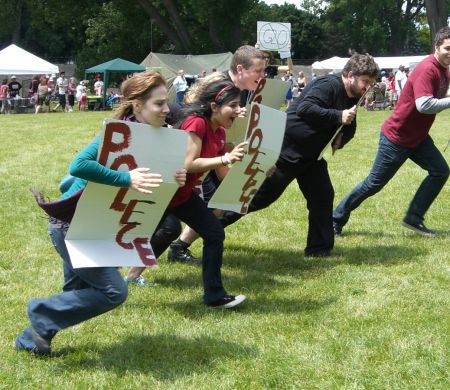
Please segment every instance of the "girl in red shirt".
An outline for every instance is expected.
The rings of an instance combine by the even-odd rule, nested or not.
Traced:
[[[203,238],[202,272],[204,288],[204,301],[207,306],[215,308],[233,308],[247,299],[244,295],[229,295],[222,286],[221,271],[223,250],[224,230],[218,219],[194,190],[195,185],[204,172],[215,169],[220,179],[226,174],[229,165],[242,160],[244,153],[244,143],[239,144],[228,154],[225,150],[225,128],[231,127],[235,118],[240,114],[240,90],[231,82],[227,80],[218,80],[210,83],[203,87],[194,101],[184,108],[183,116],[185,119],[180,128],[189,132],[185,165],[187,172],[186,184],[177,191],[170,203],[164,215],[173,214],[192,228]],[[144,270],[143,268],[133,268],[127,277],[134,277]]]

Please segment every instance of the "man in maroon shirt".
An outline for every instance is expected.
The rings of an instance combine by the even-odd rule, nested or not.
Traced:
[[[427,228],[424,224],[424,216],[428,209],[443,187],[449,175],[449,166],[429,135],[429,131],[434,121],[436,113],[450,107],[450,97],[445,97],[449,85],[450,45],[450,28],[445,27],[436,34],[435,41],[435,52],[418,64],[408,79],[405,84],[394,112],[382,125],[378,151],[371,171],[368,176],[349,193],[339,204],[333,212],[333,219],[335,235],[341,234],[343,226],[347,223],[351,212],[359,206],[364,200],[380,191],[389,181],[408,158],[428,172],[428,176],[424,179],[410,204],[402,223],[406,227],[422,235],[429,237],[435,236],[435,232]]]

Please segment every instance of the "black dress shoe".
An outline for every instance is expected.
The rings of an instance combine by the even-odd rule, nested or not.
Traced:
[[[423,223],[413,223],[405,218],[402,222],[402,225],[407,228],[423,236],[430,237],[434,237],[436,236],[436,232],[427,228]]]
[[[306,258],[307,257],[327,257],[331,255],[331,251],[329,250],[320,250],[315,252],[305,253]]]

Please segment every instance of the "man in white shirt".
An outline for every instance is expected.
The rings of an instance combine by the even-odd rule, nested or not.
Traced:
[[[395,75],[395,83],[396,91],[399,99],[402,90],[407,80],[407,77],[405,71],[405,67],[402,65],[400,65],[398,70]]]
[[[66,112],[66,96],[68,85],[68,81],[66,77],[65,76],[65,72],[60,72],[60,76],[57,80],[58,94],[59,104],[55,107],[55,111],[58,107],[62,107],[63,112]]]
[[[96,96],[101,96],[103,95],[104,83],[101,79],[100,73],[96,75],[96,80],[94,84],[94,88]]]
[[[184,75],[184,71],[185,70],[181,69],[178,71],[178,75],[175,79],[173,83],[176,93],[176,103],[182,103],[184,98],[184,96],[188,88],[188,85]]]

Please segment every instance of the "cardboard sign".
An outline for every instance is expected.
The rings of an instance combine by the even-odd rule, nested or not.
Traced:
[[[249,108],[249,104],[254,102],[274,109],[279,110],[285,102],[287,92],[291,85],[281,80],[273,79],[261,79],[259,82],[248,103],[247,108]]]
[[[234,211],[243,214],[247,213],[249,204],[265,179],[266,173],[275,163],[279,156],[285,131],[286,113],[256,103],[252,103],[248,117],[249,119],[245,138],[248,142],[247,148],[247,152],[241,162],[236,162],[229,171],[210,201],[208,205],[211,208]]]
[[[290,84],[281,80],[267,79],[261,79],[251,97],[247,105],[247,113],[250,109],[250,104],[254,102],[274,109],[279,110],[284,103],[287,92]],[[245,135],[248,125],[248,115],[244,118],[240,117],[236,118],[231,128],[226,130],[227,142],[231,142],[236,145],[245,140]]]
[[[257,41],[261,50],[276,51],[290,51],[291,45],[291,24],[289,23],[266,22],[262,21],[257,21]]]
[[[74,268],[85,267],[124,266],[153,266],[158,265],[149,241],[178,186],[174,178],[176,171],[183,167],[188,136],[186,132],[175,129],[157,128],[147,125],[114,120],[105,120],[104,133],[98,160],[104,166],[121,171],[127,171],[140,167],[150,168],[152,172],[161,174],[164,181],[159,188],[152,189],[153,194],[143,194],[134,190],[89,182],[81,197],[66,237],[66,245]]]

